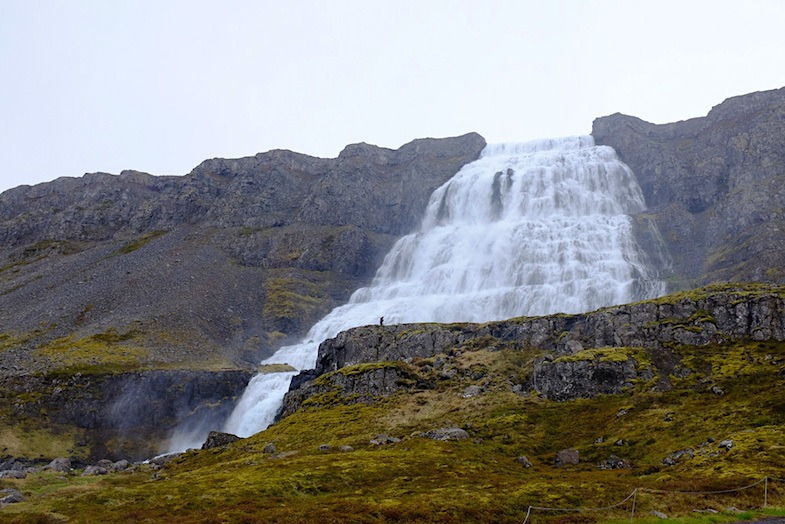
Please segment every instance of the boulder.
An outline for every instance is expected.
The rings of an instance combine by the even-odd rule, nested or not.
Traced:
[[[105,475],[109,473],[108,469],[104,467],[96,465],[88,465],[84,470],[81,476],[88,476]]]
[[[118,461],[111,464],[109,468],[111,472],[115,472],[124,471],[131,467],[131,465],[128,460],[123,459]]]
[[[265,445],[263,449],[263,453],[269,455],[273,455],[277,452],[276,447],[273,442],[270,442]]]
[[[536,389],[547,398],[559,401],[566,401],[581,398],[593,398],[600,394],[617,394],[628,388],[634,379],[640,378],[635,358],[629,357],[624,360],[606,360],[587,352],[587,357],[579,359],[568,357],[551,361],[543,360],[535,364],[534,375],[534,381]],[[616,417],[622,417],[627,412],[622,409]]]
[[[462,393],[462,398],[471,398],[477,396],[483,392],[483,387],[476,385],[471,385],[464,389]]]
[[[516,461],[520,464],[525,468],[528,469],[532,467],[532,464],[529,459],[525,456],[520,456],[516,458]]]
[[[623,469],[627,469],[631,468],[630,462],[615,455],[611,455],[606,459],[597,464],[597,469],[604,470]]]
[[[72,464],[70,458],[57,458],[53,460],[43,468],[46,470],[49,470],[64,473],[70,472],[72,468]]]
[[[156,470],[160,469],[164,467],[171,461],[181,455],[178,453],[171,453],[173,454],[168,454],[157,456],[149,460],[149,463],[152,469]]]
[[[7,488],[3,489],[0,489],[0,505],[23,502],[25,498],[22,493],[18,490],[13,488]]]
[[[555,459],[555,466],[560,467],[571,465],[577,465],[579,462],[579,453],[577,449],[573,448],[568,448],[557,452]]]
[[[690,459],[694,457],[694,448],[685,448],[680,450],[679,450],[672,453],[661,462],[668,466],[672,466],[679,462]]]
[[[441,428],[423,433],[425,437],[433,440],[446,441],[461,440],[469,438],[469,434],[461,428],[455,427],[451,427],[447,428]]]
[[[391,435],[385,434],[380,434],[370,440],[370,444],[375,445],[385,445],[390,444],[397,443],[401,441],[401,439],[394,437],[389,436]]]
[[[215,431],[211,431],[201,448],[203,450],[226,446],[241,439],[238,436],[233,434]]]

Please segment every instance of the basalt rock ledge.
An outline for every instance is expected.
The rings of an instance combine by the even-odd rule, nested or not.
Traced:
[[[757,284],[717,285],[632,304],[610,307],[584,314],[520,318],[482,324],[406,324],[390,326],[366,326],[348,330],[320,344],[316,369],[295,380],[285,402],[284,414],[293,413],[311,396],[332,391],[340,395],[352,395],[355,401],[391,396],[397,389],[429,387],[426,380],[400,364],[417,359],[452,355],[479,349],[509,349],[531,354],[533,364],[524,383],[515,385],[518,390],[531,390],[547,398],[562,401],[621,392],[633,382],[656,380],[654,388],[669,389],[669,377],[692,372],[679,356],[679,347],[709,347],[746,341],[785,342],[785,287]],[[392,363],[384,373],[378,363]]]

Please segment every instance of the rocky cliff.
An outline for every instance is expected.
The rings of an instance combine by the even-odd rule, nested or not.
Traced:
[[[163,452],[169,439],[179,424],[188,421],[191,429],[217,429],[231,410],[250,379],[252,373],[234,370],[222,371],[157,370],[111,374],[59,374],[0,377],[0,391],[5,399],[14,399],[12,404],[0,403],[0,418],[5,419],[4,448],[1,453],[28,453],[35,448],[35,443],[13,443],[14,430],[32,440],[36,428],[44,429],[35,438],[47,438],[50,450],[58,441],[69,456],[81,459],[115,459],[144,460]]]
[[[712,282],[731,281],[785,282],[785,107],[785,88],[730,98],[712,109],[706,117],[662,125],[655,125],[631,116],[616,114],[595,120],[592,133],[597,143],[612,146],[635,173],[642,188],[650,211],[637,219],[643,231],[648,221],[654,221],[668,246],[672,263],[672,285],[683,289]]]
[[[606,308],[586,314],[522,318],[483,324],[408,324],[393,326],[366,326],[345,331],[320,345],[316,370],[295,381],[286,401],[284,414],[291,414],[313,397],[330,393],[356,401],[385,397],[400,389],[424,387],[436,380],[454,378],[441,372],[434,376],[419,374],[401,364],[441,356],[446,359],[479,349],[491,351],[511,350],[525,354],[529,362],[520,369],[521,378],[510,382],[509,387],[521,391],[534,391],[547,398],[561,401],[620,392],[636,381],[654,381],[653,386],[661,390],[669,389],[671,377],[698,372],[681,360],[680,348],[724,346],[748,342],[785,342],[785,287],[747,284],[735,286],[713,286],[638,303]],[[386,366],[361,365],[389,362]]]
[[[431,192],[477,156],[486,143],[477,133],[456,138],[416,140],[394,151],[365,144],[349,145],[336,159],[320,159],[285,151],[273,151],[246,158],[207,160],[183,177],[159,177],[128,170],[116,176],[98,173],[13,189],[0,194],[0,347],[4,374],[53,369],[105,366],[126,369],[135,365],[169,363],[192,368],[256,361],[286,341],[301,335],[310,325],[369,279],[395,238],[416,228]]]

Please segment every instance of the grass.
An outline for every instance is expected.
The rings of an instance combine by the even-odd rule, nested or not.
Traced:
[[[605,347],[603,348],[595,348],[582,350],[572,355],[561,356],[555,359],[554,362],[571,362],[588,361],[611,362],[625,362],[631,358],[639,357],[635,361],[646,360],[640,356],[644,353],[642,349],[637,348]]]
[[[76,338],[72,335],[56,339],[33,351],[38,356],[45,357],[57,366],[59,372],[101,373],[126,371],[139,368],[144,360],[149,357],[150,353],[148,349],[134,345],[131,341],[139,334],[134,331],[118,334],[116,330],[111,329],[104,332],[81,338]]]
[[[31,476],[23,480],[0,480],[0,487],[19,487],[29,500],[0,510],[0,518],[14,522],[45,522],[60,518],[73,522],[214,522],[521,523],[530,506],[557,508],[602,507],[617,504],[637,487],[635,522],[661,522],[650,512],[663,511],[674,522],[702,524],[746,520],[769,514],[785,514],[782,510],[763,510],[763,485],[730,494],[680,494],[667,492],[723,491],[751,484],[766,476],[785,478],[785,398],[782,394],[785,343],[742,340],[696,347],[680,345],[671,349],[687,372],[668,377],[668,388],[651,388],[660,381],[636,382],[624,393],[557,403],[527,389],[527,378],[542,351],[521,350],[490,337],[470,341],[434,357],[351,366],[334,373],[357,380],[393,365],[408,378],[392,396],[363,404],[337,390],[321,394],[263,432],[225,447],[183,454],[157,473],[141,466],[136,473],[98,478]],[[570,513],[535,510],[531,522],[630,522],[630,501],[611,511]],[[658,362],[643,348],[600,348],[561,358],[598,361],[634,358],[640,363]],[[457,426],[467,430],[469,439],[440,443],[424,436],[429,430]],[[581,457],[578,465],[559,468],[553,463],[556,452],[574,447]],[[769,505],[785,506],[785,481],[769,483]],[[630,462],[630,468],[603,471],[596,466],[613,454]],[[771,292],[753,285],[719,289],[735,294]],[[401,439],[397,444],[373,445],[369,441],[382,432]],[[89,344],[123,345],[120,335],[108,333]],[[689,447],[693,453],[668,466],[663,460]],[[276,444],[277,455],[263,452],[269,442]],[[711,322],[700,309],[692,320]],[[528,469],[516,459],[526,456],[533,465]],[[730,449],[720,449],[719,441],[732,440]],[[470,385],[478,394],[464,395]],[[326,385],[331,375],[318,379]]]
[[[601,507],[619,502],[636,487],[680,491],[723,490],[747,485],[767,475],[782,477],[785,466],[785,415],[778,361],[785,360],[785,343],[741,343],[719,346],[681,349],[685,365],[696,368],[690,376],[675,380],[671,391],[657,392],[642,384],[623,394],[558,403],[534,395],[512,393],[510,386],[532,356],[519,351],[474,349],[454,358],[444,355],[415,362],[405,368],[433,387],[405,390],[369,405],[335,402],[319,407],[306,407],[255,436],[223,448],[185,453],[153,479],[150,471],[82,481],[71,477],[44,492],[30,481],[12,481],[30,495],[30,501],[12,506],[18,522],[35,522],[35,515],[64,515],[72,522],[368,522],[521,523],[529,506],[562,507]],[[728,522],[759,515],[763,488],[754,488],[737,494],[688,496],[639,492],[636,503],[640,522],[656,522],[650,511],[659,510],[686,523]],[[629,519],[630,505],[614,511],[571,514],[535,511],[533,522],[587,522]],[[423,437],[423,431],[457,425],[469,431],[469,440],[440,443]],[[552,461],[556,452],[569,446],[578,449],[582,460],[577,466],[557,468]],[[602,471],[595,464],[613,454],[631,461],[631,469]],[[431,367],[438,357],[460,371],[454,378],[443,381]],[[667,467],[662,461],[669,453],[692,446],[695,457]],[[770,504],[785,504],[785,483],[770,483]],[[368,442],[381,432],[403,439],[397,444],[375,446]],[[360,375],[391,363],[345,368],[344,374]],[[483,384],[482,394],[467,399],[460,393],[469,384]],[[732,449],[717,453],[722,439],[733,439]],[[266,443],[274,442],[280,455],[265,455]],[[526,455],[534,465],[527,470],[515,459]],[[709,390],[716,383],[725,393],[720,397]],[[730,505],[749,513],[725,512]],[[338,451],[344,444],[354,447],[354,452]],[[321,444],[330,444],[332,451],[319,451]],[[692,513],[709,508],[721,513]]]
[[[129,254],[140,249],[156,239],[166,234],[168,231],[156,230],[145,234],[137,238],[126,243],[116,251],[116,254],[121,255]]]
[[[263,314],[270,317],[279,318],[293,319],[308,312],[319,304],[319,299],[306,292],[315,290],[311,284],[292,278],[270,278],[266,283],[266,299]]]
[[[35,459],[50,457],[71,456],[75,455],[78,448],[79,432],[73,428],[54,427],[50,424],[43,427],[34,421],[18,420],[7,420],[0,431],[0,456],[26,457]]]

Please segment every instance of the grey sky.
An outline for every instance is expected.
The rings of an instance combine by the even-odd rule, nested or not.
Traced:
[[[278,147],[333,158],[346,144],[361,141],[394,148],[415,138],[453,136],[476,130],[492,142],[589,133],[593,118],[619,111],[659,123],[701,116],[726,97],[785,86],[785,2],[781,1],[497,1],[341,1],[0,0],[0,189],[91,172],[136,169],[156,174],[185,174],[205,158],[246,156]]]

